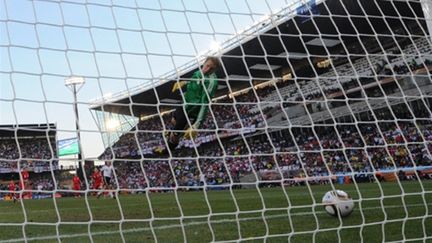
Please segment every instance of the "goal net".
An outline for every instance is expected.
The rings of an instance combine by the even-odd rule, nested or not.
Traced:
[[[269,0],[264,1],[186,0],[171,1],[45,0],[23,1],[2,0],[0,4],[0,77],[0,242],[58,241],[65,242],[244,242],[432,242],[432,36],[432,3],[428,0]]]

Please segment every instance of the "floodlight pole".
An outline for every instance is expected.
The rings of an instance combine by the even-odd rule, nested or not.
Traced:
[[[84,78],[80,77],[73,77],[65,79],[65,86],[69,88],[72,91],[74,100],[74,106],[75,122],[77,134],[79,151],[78,156],[78,173],[77,173],[80,178],[83,179],[82,150],[80,132],[79,120],[78,105],[77,98],[77,94],[81,88],[85,83],[85,82]],[[78,88],[77,90],[77,86],[79,86]]]

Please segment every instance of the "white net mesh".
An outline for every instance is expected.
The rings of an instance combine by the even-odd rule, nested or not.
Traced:
[[[243,241],[298,242],[427,242],[432,240],[432,113],[431,109],[432,87],[430,72],[432,65],[432,4],[427,0],[399,0],[205,1],[124,1],[86,0],[52,1],[48,0],[22,1],[3,0],[0,4],[1,61],[0,66],[0,242],[42,241],[187,242]],[[350,211],[351,199],[344,198],[343,192],[349,193],[355,209]]]

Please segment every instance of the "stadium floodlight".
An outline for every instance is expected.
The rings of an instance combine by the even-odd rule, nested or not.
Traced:
[[[77,99],[77,94],[81,88],[82,88],[85,83],[85,79],[82,77],[71,77],[65,79],[65,86],[69,88],[73,93],[74,101],[73,106],[74,104],[75,122],[78,140],[79,149],[78,158],[79,164],[78,162],[79,167],[79,171],[82,172],[82,150],[80,133],[79,120],[78,106]],[[82,178],[82,175],[79,176]],[[77,88],[78,85],[78,90]]]
[[[85,83],[85,79],[81,77],[71,77],[66,79],[65,80],[65,84],[66,86],[75,85],[81,85]]]
[[[106,125],[106,129],[109,131],[114,131],[120,126],[120,122],[116,119],[112,119],[114,118],[107,120],[105,124]]]

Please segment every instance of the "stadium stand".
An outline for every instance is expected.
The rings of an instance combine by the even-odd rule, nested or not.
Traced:
[[[355,23],[356,29],[349,22],[338,23],[338,32],[325,28],[334,22],[314,26],[306,22],[288,21],[275,33],[269,26],[262,38],[253,38],[250,42],[239,44],[237,40],[232,50],[222,53],[225,73],[220,73],[220,85],[208,116],[195,143],[184,139],[171,160],[152,154],[154,147],[165,146],[163,131],[171,129],[169,122],[171,115],[169,111],[181,104],[181,96],[170,92],[173,83],[179,79],[188,80],[196,66],[161,77],[161,83],[153,88],[136,89],[132,92],[94,103],[91,109],[140,118],[136,126],[122,135],[101,154],[100,160],[112,160],[119,172],[120,183],[124,188],[163,187],[173,187],[175,179],[180,186],[229,184],[251,175],[264,175],[266,171],[276,171],[279,177],[289,178],[346,173],[371,173],[378,170],[405,168],[415,164],[419,166],[431,164],[430,138],[431,100],[432,89],[430,71],[432,67],[432,42],[418,23],[396,23],[390,28],[377,22],[372,23],[373,29],[364,22]],[[276,69],[251,68],[264,62],[252,57],[265,55],[266,62]],[[336,1],[327,3],[329,8],[344,14],[345,9]],[[345,7],[353,13],[361,14],[353,1]],[[245,52],[252,56],[250,60],[244,62],[244,56],[237,54]],[[314,38],[315,27],[324,35]],[[360,30],[362,38],[350,38]],[[365,6],[366,11],[374,11],[375,6]],[[282,39],[273,34],[280,32],[284,35]],[[402,38],[393,38],[393,33],[399,33]],[[299,32],[307,39],[297,39]],[[314,41],[319,44],[302,45]],[[146,176],[150,185],[144,185]],[[281,48],[281,44],[291,43]],[[265,47],[265,52],[259,47]]]
[[[428,77],[431,66],[432,52],[426,38],[418,38],[403,48],[403,55],[414,56],[409,63],[404,63],[403,58],[385,58],[379,53],[347,61],[336,66],[330,65],[329,71],[306,79],[302,78],[285,81],[279,80],[271,80],[264,87],[248,88],[242,91],[236,96],[227,96],[215,100],[203,129],[218,129],[222,131],[219,136],[226,155],[223,159],[212,158],[204,159],[200,157],[223,157],[223,151],[216,136],[204,132],[197,140],[200,160],[145,160],[153,157],[152,152],[155,146],[164,146],[161,130],[169,125],[170,114],[162,115],[163,127],[160,116],[156,116],[140,121],[136,127],[121,137],[115,145],[106,149],[100,159],[118,160],[116,167],[120,173],[120,184],[122,188],[146,188],[145,177],[137,160],[144,159],[143,167],[152,187],[167,187],[174,186],[174,177],[179,186],[217,185],[239,182],[242,177],[252,174],[264,175],[261,179],[266,180],[266,171],[277,171],[285,178],[320,176],[342,173],[370,173],[375,170],[397,169],[406,167],[431,165],[431,124],[424,121],[430,119],[430,111],[418,97],[432,95],[432,86]],[[291,125],[331,123],[333,119],[353,119],[350,113],[366,121],[375,115],[379,119],[394,115],[398,118],[412,119],[413,115],[420,119],[419,124],[409,123],[401,123],[385,124],[381,129],[368,124],[347,127],[339,133],[343,141],[329,131],[324,130],[317,132],[304,128],[292,134],[276,128],[286,126],[287,119]],[[298,101],[311,100],[317,104],[324,99],[339,100],[327,108],[319,107],[310,107],[295,114],[296,108],[303,106]],[[250,128],[249,132],[244,132],[248,137],[246,143],[235,136],[240,128]],[[259,129],[267,126],[275,128],[271,134],[272,142],[267,141],[265,132]],[[191,149],[186,152],[179,152],[178,157],[196,156],[195,151]],[[361,98],[347,104],[344,100],[347,95]],[[406,73],[413,73],[417,78],[414,82],[407,77]],[[415,48],[421,50],[422,56],[415,57]],[[277,133],[284,133],[283,140],[272,135]],[[368,99],[358,96],[361,91],[365,91]],[[387,96],[393,98],[383,98],[381,86]],[[186,141],[181,146],[194,147]],[[249,150],[255,156],[247,157]],[[387,52],[391,54],[394,48],[390,47]],[[415,107],[406,108],[407,102]],[[319,153],[321,145],[324,150],[323,154]],[[362,149],[365,143],[370,147]],[[393,111],[389,111],[386,107],[392,107]],[[390,61],[389,65],[385,64],[386,59]],[[296,147],[302,151],[294,151]],[[359,79],[352,79],[353,75]]]
[[[365,123],[359,126],[360,131],[354,126],[337,127],[342,141],[338,138],[335,131],[329,132],[327,128],[316,132],[317,138],[312,129],[300,129],[293,131],[294,137],[291,141],[285,139],[289,138],[288,131],[278,131],[279,135],[275,134],[271,142],[266,140],[266,136],[251,137],[246,143],[240,140],[227,142],[223,144],[227,156],[223,159],[205,158],[209,157],[222,157],[223,153],[222,149],[213,143],[205,144],[199,147],[200,158],[197,166],[197,159],[181,160],[169,160],[163,159],[143,162],[143,167],[152,187],[169,187],[174,186],[174,177],[179,186],[191,187],[201,185],[205,181],[206,185],[214,186],[224,184],[228,182],[238,182],[241,177],[254,173],[261,174],[278,169],[288,181],[294,177],[315,176],[325,177],[330,174],[348,173],[353,172],[371,174],[373,170],[398,169],[406,167],[419,166],[425,166],[432,165],[432,158],[428,151],[432,150],[432,126],[431,122],[423,124],[402,123],[396,124],[384,124],[380,128]],[[145,178],[140,166],[140,162],[120,159],[115,165],[117,169],[120,187],[126,189],[142,189],[146,187]],[[184,150],[177,156],[181,157],[195,156],[193,150]],[[248,157],[248,148],[255,156]],[[171,171],[169,162],[173,168],[174,176]],[[321,156],[320,145],[324,151]],[[265,182],[266,177],[259,178]],[[428,146],[424,146],[423,142],[427,142]],[[364,144],[368,146],[365,150]]]
[[[0,136],[1,141],[0,148],[0,157],[2,158],[0,161],[0,173],[16,173],[18,168],[27,170],[30,172],[41,172],[54,170],[58,170],[58,165],[56,139],[56,128],[55,124],[29,124],[27,125],[21,125],[18,127],[4,125],[0,127]],[[17,128],[17,136],[15,137],[14,128]]]
[[[26,189],[38,191],[43,190],[54,190],[54,184],[51,172],[55,172],[60,169],[58,163],[56,139],[56,124],[23,124],[18,126],[12,125],[4,125],[0,126],[0,187],[4,190],[8,190],[8,184],[11,180],[15,182],[18,190],[22,189],[19,182],[21,179],[19,175],[19,171],[27,171],[29,174],[29,182]],[[0,198],[4,198],[2,197],[8,193],[1,193]],[[39,194],[33,194],[36,196]]]

